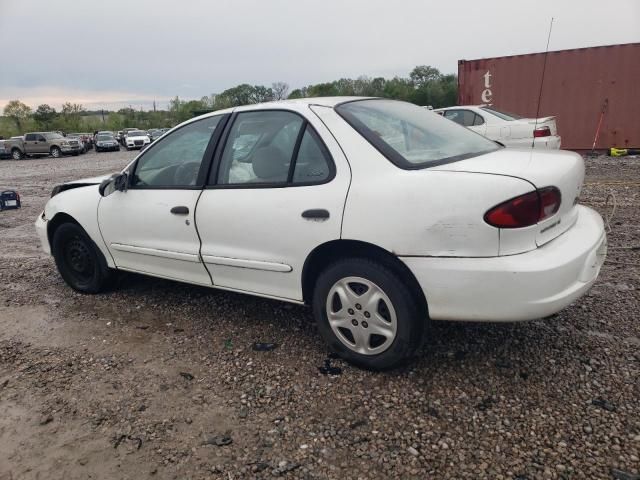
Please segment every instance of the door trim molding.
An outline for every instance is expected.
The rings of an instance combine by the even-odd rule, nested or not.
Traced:
[[[110,246],[113,250],[124,252],[164,258],[175,260],[185,261],[195,263],[200,263],[199,255],[195,254],[180,252],[143,247],[115,243],[111,243]]]
[[[205,264],[210,265],[217,265],[251,269],[256,270],[261,270],[285,273],[291,272],[293,270],[291,266],[286,264],[273,262],[268,262],[256,260],[243,259],[227,257],[223,257],[210,255],[202,255],[202,258]]]

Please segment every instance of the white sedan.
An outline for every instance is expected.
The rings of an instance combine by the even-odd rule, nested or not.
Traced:
[[[585,172],[582,157],[572,152],[528,152],[506,149],[425,109],[399,101],[364,98],[315,98],[247,106],[214,112],[183,123],[149,146],[124,171],[107,178],[86,179],[57,186],[35,225],[44,249],[52,254],[62,278],[75,290],[91,294],[107,289],[122,270],[312,306],[319,329],[332,350],[357,365],[375,369],[391,367],[411,356],[421,343],[429,320],[514,321],[540,318],[553,314],[582,296],[595,281],[606,254],[606,235],[600,215],[577,203]]]
[[[125,137],[125,145],[127,150],[136,149],[142,149],[151,142],[148,132],[139,130],[134,130],[127,133]]]
[[[561,138],[557,133],[556,121],[553,116],[536,119],[524,118],[514,114],[501,111],[491,106],[463,106],[438,109],[435,112],[490,139],[508,147],[530,148],[557,149],[561,148]]]

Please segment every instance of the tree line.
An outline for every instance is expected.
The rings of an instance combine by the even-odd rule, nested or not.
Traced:
[[[457,100],[457,76],[453,74],[443,74],[436,68],[429,66],[416,66],[407,77],[395,77],[391,78],[362,76],[355,79],[343,78],[330,82],[314,84],[291,90],[286,82],[275,82],[269,87],[262,85],[239,84],[220,93],[205,96],[198,100],[183,100],[176,96],[170,100],[167,110],[142,111],[131,108],[123,108],[116,111],[88,111],[82,104],[66,102],[59,111],[46,104],[38,105],[35,110],[19,100],[12,100],[4,107],[4,119],[0,119],[0,135],[7,136],[20,135],[27,131],[44,131],[53,130],[67,132],[106,130],[114,131],[133,126],[140,128],[171,127],[201,113],[238,106],[285,99],[325,96],[371,96],[402,100],[421,105],[430,105],[436,108],[455,105]]]

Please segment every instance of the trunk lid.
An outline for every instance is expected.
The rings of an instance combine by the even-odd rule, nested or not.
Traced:
[[[563,151],[520,150],[514,149],[501,149],[494,152],[468,159],[431,168],[433,170],[454,171],[508,176],[522,179],[532,184],[532,190],[551,186],[555,186],[560,190],[562,197],[560,208],[557,213],[532,227],[525,229],[534,241],[536,246],[541,246],[560,235],[573,226],[577,218],[577,211],[576,207],[583,183],[585,171],[584,162],[581,156],[573,152]]]

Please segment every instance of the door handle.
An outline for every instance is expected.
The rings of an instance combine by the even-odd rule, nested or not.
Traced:
[[[180,215],[187,215],[189,212],[189,208],[185,206],[176,206],[172,208],[171,208],[170,212],[173,214]]]
[[[302,217],[306,219],[327,219],[331,216],[330,215],[329,211],[325,209],[310,209],[302,212]]]

